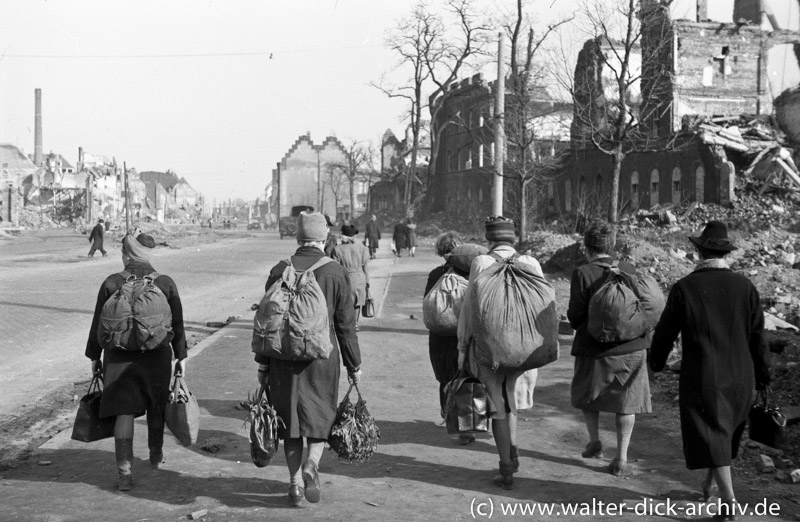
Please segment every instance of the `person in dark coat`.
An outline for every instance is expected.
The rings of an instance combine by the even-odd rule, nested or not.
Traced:
[[[393,235],[394,248],[394,252],[397,257],[401,257],[402,250],[407,247],[407,228],[403,222],[400,222],[395,225]]]
[[[100,218],[97,223],[93,228],[88,238],[90,243],[92,243],[87,257],[93,257],[95,252],[99,250],[103,257],[107,256],[107,251],[103,248],[104,238],[104,219]]]
[[[567,316],[571,326],[576,332],[572,347],[572,354],[575,358],[571,395],[572,405],[582,410],[590,440],[582,454],[584,458],[602,457],[603,449],[599,436],[599,412],[616,413],[615,421],[617,444],[617,454],[609,466],[609,471],[616,476],[624,474],[627,463],[627,455],[636,413],[651,413],[650,391],[646,362],[646,353],[652,334],[648,333],[636,339],[617,343],[604,343],[594,339],[588,331],[589,301],[605,282],[605,269],[613,260],[610,254],[611,230],[605,222],[595,221],[584,232],[584,244],[587,262],[574,270],[572,274]],[[634,275],[636,269],[628,262],[619,262],[619,270]]]
[[[406,221],[406,233],[407,247],[409,248],[411,257],[415,257],[415,251],[417,244],[417,226],[413,219],[409,217]]]
[[[359,383],[361,359],[355,325],[355,309],[346,270],[336,262],[330,262],[314,270],[315,277],[326,298],[330,326],[330,336],[333,348],[328,359],[305,361],[280,360],[256,353],[255,360],[259,363],[258,378],[261,386],[268,387],[274,407],[284,423],[278,429],[278,436],[284,440],[284,451],[290,478],[289,499],[292,506],[299,506],[304,496],[310,502],[315,503],[320,501],[319,461],[333,424],[338,404],[338,389],[341,363],[346,367],[350,383]],[[323,248],[329,232],[323,214],[303,212],[298,219],[297,241],[300,246],[290,260],[297,271],[306,270],[324,256]],[[265,286],[266,290],[281,277],[287,265],[282,261],[272,268]],[[303,463],[303,440],[305,436],[308,448],[307,460]]]
[[[176,359],[175,374],[184,375],[187,350],[181,300],[175,283],[168,275],[158,274],[153,282],[166,297],[171,313],[171,333],[154,349],[143,351],[116,349],[103,349],[97,336],[103,305],[125,282],[125,276],[129,274],[141,278],[156,272],[149,261],[155,245],[153,238],[136,230],[123,238],[122,255],[125,274],[116,273],[107,277],[99,290],[85,354],[92,362],[92,374],[103,374],[104,386],[100,407],[100,418],[115,416],[115,453],[119,477],[118,488],[124,492],[132,488],[133,436],[134,418],[147,414],[149,459],[152,466],[157,469],[164,458],[162,450],[165,420],[165,411],[168,400],[171,375],[172,359]]]
[[[735,502],[730,466],[737,453],[752,401],[753,378],[758,389],[764,389],[770,382],[769,348],[764,333],[764,317],[757,289],[747,278],[730,270],[724,256],[736,248],[728,238],[727,225],[718,221],[709,221],[700,236],[689,236],[701,258],[693,272],[680,280],[672,287],[664,311],[656,328],[650,351],[650,366],[653,371],[662,371],[677,335],[681,334],[682,356],[679,389],[679,406],[685,461],[688,469],[708,469],[702,488],[706,501],[718,491],[723,504],[730,508]]]
[[[365,229],[365,235],[364,244],[369,248],[370,259],[376,259],[376,251],[379,247],[379,242],[381,238],[381,234],[380,227],[377,221],[377,217],[373,214],[367,223]]]

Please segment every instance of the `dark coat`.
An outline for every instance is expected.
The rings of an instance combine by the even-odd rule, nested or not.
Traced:
[[[98,293],[94,315],[84,355],[93,361],[103,356],[104,368],[104,390],[101,402],[101,416],[130,415],[141,415],[151,407],[162,414],[168,398],[172,356],[179,360],[187,358],[187,350],[183,318],[182,305],[175,282],[168,275],[161,275],[153,282],[165,295],[170,306],[172,317],[173,338],[165,340],[159,347],[149,351],[103,350],[96,337],[103,305],[124,283],[123,277],[116,272],[106,278]],[[130,262],[125,269],[137,277],[142,277],[156,271],[149,263]]]
[[[402,223],[395,224],[393,235],[393,240],[395,244],[395,247],[398,252],[402,249],[408,247],[408,243],[407,230],[406,226]]]
[[[269,365],[269,388],[273,405],[285,424],[285,428],[279,428],[279,436],[284,439],[289,438],[308,437],[326,440],[329,436],[338,404],[338,389],[340,373],[340,358],[347,370],[355,370],[361,366],[360,350],[355,328],[355,310],[346,272],[342,266],[331,261],[313,272],[326,298],[330,325],[330,337],[334,347],[329,358],[310,361],[289,361],[270,358],[257,354],[254,359],[260,363]],[[296,270],[304,270],[310,267],[323,256],[323,252],[314,247],[304,246],[299,248],[291,259]],[[272,268],[265,287],[267,289],[280,278],[287,265],[282,261]]]
[[[730,465],[737,452],[740,437],[744,428],[752,401],[753,379],[764,384],[769,382],[769,350],[764,334],[764,317],[758,292],[748,279],[727,269],[712,268],[695,271],[677,282],[671,290],[663,313],[655,331],[650,354],[650,368],[655,371],[662,370],[678,333],[682,340],[682,359],[679,386],[679,403],[684,452],[687,469],[697,469]]]
[[[381,238],[381,234],[380,227],[377,221],[368,221],[365,227],[365,239],[366,243],[370,248],[374,249],[378,248],[379,242]]]
[[[621,355],[647,349],[649,345],[649,334],[633,340],[619,343],[602,343],[590,335],[588,331],[588,306],[591,298],[603,284],[605,269],[597,263],[609,263],[612,258],[606,257],[582,265],[575,269],[572,274],[570,290],[570,298],[567,314],[571,327],[576,331],[571,353],[574,356],[602,356]],[[633,265],[624,261],[619,263],[620,271],[631,274],[636,273]]]
[[[103,246],[104,236],[104,228],[103,224],[99,223],[93,227],[89,237],[89,242],[93,242],[98,250]]]

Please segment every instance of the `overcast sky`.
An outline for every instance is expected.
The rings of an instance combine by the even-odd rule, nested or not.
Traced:
[[[385,37],[413,7],[414,0],[137,0],[0,0],[0,142],[14,144],[32,154],[34,146],[34,88],[43,89],[43,151],[60,153],[74,166],[79,146],[89,153],[111,156],[138,170],[174,170],[209,199],[261,197],[274,167],[299,136],[309,131],[315,144],[332,134],[344,141],[378,142],[387,127],[402,137],[404,102],[392,100],[368,84],[392,69],[396,59],[385,47]],[[576,2],[569,0],[536,0],[532,3],[545,18],[574,10]],[[485,4],[516,5],[512,0],[479,0]]]

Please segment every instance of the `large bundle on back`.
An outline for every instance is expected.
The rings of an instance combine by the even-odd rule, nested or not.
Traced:
[[[558,359],[558,316],[556,310],[555,293],[551,284],[533,268],[523,262],[519,262],[516,254],[506,259],[492,254],[498,262],[477,275],[469,290],[473,305],[473,325],[477,359],[480,364],[494,368],[508,368],[525,370],[541,367]]]

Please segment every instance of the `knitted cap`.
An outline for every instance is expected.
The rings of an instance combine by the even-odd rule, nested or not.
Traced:
[[[488,241],[503,241],[512,243],[516,240],[515,229],[515,224],[513,220],[502,216],[490,216],[485,222],[485,226],[486,232],[485,236]]]
[[[301,212],[298,219],[297,232],[296,237],[298,241],[326,241],[328,236],[328,228],[325,216],[317,212]]]

